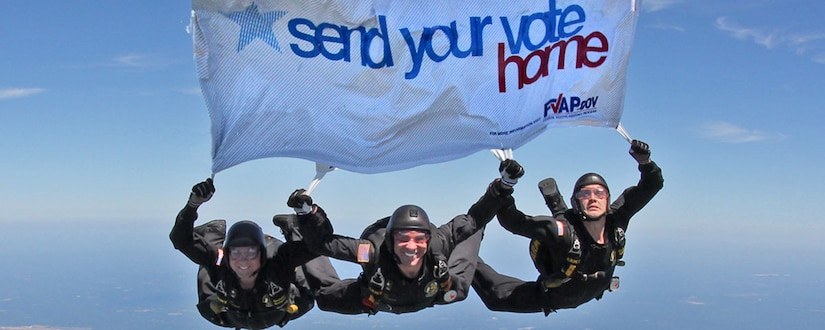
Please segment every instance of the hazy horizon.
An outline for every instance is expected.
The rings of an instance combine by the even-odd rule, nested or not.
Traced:
[[[820,274],[823,262],[805,264],[788,261],[821,258],[815,249],[801,255],[796,247],[770,248],[708,241],[703,245],[689,246],[666,238],[655,231],[643,230],[639,226],[628,231],[627,266],[617,269],[622,284],[617,292],[606,292],[602,300],[590,302],[575,309],[561,310],[546,317],[542,313],[521,314],[488,311],[473,292],[465,301],[403,315],[386,314],[350,316],[321,311],[316,308],[285,326],[290,329],[313,329],[320,325],[380,328],[405,328],[415,326],[464,329],[617,328],[652,329],[805,328],[815,328],[825,322],[825,310],[816,309],[825,284]],[[0,286],[0,329],[123,329],[168,329],[217,328],[200,317],[196,310],[195,265],[173,248],[167,236],[173,222],[172,216],[166,220],[121,222],[89,221],[55,222],[44,228],[40,222],[2,222],[7,238],[3,240],[0,255],[10,262]],[[508,233],[494,221],[487,229],[480,255],[500,272],[533,281],[537,274],[527,256],[527,240]],[[342,277],[355,277],[360,269],[355,265],[335,261],[335,265]],[[763,262],[755,263],[739,257],[746,253],[761,255]],[[268,233],[281,237],[272,224],[258,220]]]

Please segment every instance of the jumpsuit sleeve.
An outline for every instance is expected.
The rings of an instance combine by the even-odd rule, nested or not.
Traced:
[[[207,265],[216,259],[217,255],[216,251],[209,247],[205,240],[201,239],[195,239],[194,224],[198,217],[197,210],[191,206],[187,205],[179,212],[176,218],[175,223],[169,235],[171,241],[176,250],[180,251],[192,261],[200,265]]]
[[[340,260],[358,263],[359,250],[359,246],[366,246],[369,250],[370,260],[374,254],[374,248],[368,240],[357,239],[345,236],[334,234],[332,225],[324,210],[317,206],[317,212],[304,215],[298,215],[300,230],[303,236],[303,240],[306,244],[308,249],[315,253]]]
[[[640,179],[637,185],[629,187],[623,191],[621,195],[610,205],[610,210],[619,223],[620,227],[626,228],[629,222],[630,218],[643,208],[663,187],[664,180],[662,174],[661,168],[658,167],[656,163],[651,161],[650,163],[638,166],[640,173]]]
[[[289,265],[290,269],[300,266],[308,262],[318,256],[318,254],[310,250],[304,241],[288,241],[281,245],[278,249],[274,257],[276,264],[283,265]]]
[[[509,203],[500,209],[497,215],[500,225],[507,230],[515,234],[529,238],[544,241],[555,242],[560,240],[565,234],[571,230],[569,223],[561,217],[557,219],[550,216],[533,216],[527,215],[518,210],[512,198]]]
[[[442,240],[442,246],[445,251],[452,251],[456,245],[465,240],[486,226],[496,215],[500,208],[508,203],[508,200],[512,199],[511,195],[513,191],[512,187],[502,185],[499,181],[501,179],[496,179],[488,185],[484,195],[479,198],[479,200],[470,207],[466,214],[459,215],[455,217],[447,223],[438,228],[438,238]]]

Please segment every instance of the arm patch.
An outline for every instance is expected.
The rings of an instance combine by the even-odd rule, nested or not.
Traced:
[[[556,221],[557,229],[557,233],[559,237],[563,237],[565,229],[564,222],[563,222],[559,220],[554,220]]]
[[[366,242],[368,243],[359,243],[358,247],[357,258],[357,262],[360,263],[368,263],[370,260],[370,255],[371,243]]]

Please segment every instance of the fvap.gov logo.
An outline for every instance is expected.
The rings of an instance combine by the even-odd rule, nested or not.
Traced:
[[[584,97],[578,96],[566,96],[561,92],[558,97],[548,100],[544,105],[544,120],[568,118],[573,118],[592,113],[597,112],[597,104],[599,96]]]

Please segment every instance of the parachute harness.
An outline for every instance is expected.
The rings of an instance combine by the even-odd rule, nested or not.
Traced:
[[[367,289],[362,300],[362,304],[366,307],[370,309],[370,315],[374,315],[378,310],[383,309],[393,310],[391,306],[381,303],[381,298],[387,285],[385,276],[383,274],[380,266],[375,267],[370,263],[363,263],[364,270],[359,278],[365,282]],[[446,302],[452,302],[456,295],[455,291],[451,290],[452,285],[452,281],[446,257],[439,250],[440,243],[434,243],[432,239],[428,248],[427,254],[435,260],[435,264],[432,269],[432,274],[435,279],[441,292],[445,292],[442,299]],[[380,260],[381,248],[375,249],[374,261]],[[421,274],[422,277],[426,274]]]
[[[577,278],[582,281],[588,281],[602,278],[606,275],[605,271],[600,271],[590,274],[586,274],[576,270],[582,259],[582,253],[581,243],[577,236],[573,230],[565,230],[567,224],[557,219],[558,236],[564,237],[567,243],[570,247],[565,256],[557,272],[544,276],[542,280],[542,285],[545,291],[558,287],[566,283],[572,279]],[[621,227],[616,227],[612,229],[614,235],[608,236],[611,240],[614,247],[614,256],[612,261],[614,266],[624,266],[625,262],[622,260],[626,243],[625,232]],[[550,251],[544,247],[541,241],[533,239],[530,245],[530,255],[539,271],[542,271],[542,265],[547,256]],[[614,277],[608,291],[615,291],[618,287],[618,277]],[[566,235],[563,233],[570,232]]]

